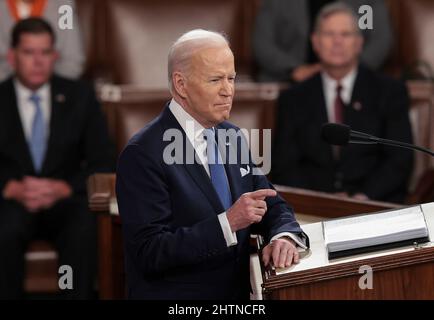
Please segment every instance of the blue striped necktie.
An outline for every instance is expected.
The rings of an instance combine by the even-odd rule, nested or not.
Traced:
[[[204,134],[207,141],[207,151],[208,163],[210,174],[211,181],[214,187],[225,210],[231,207],[232,203],[232,199],[229,185],[222,159],[215,138],[215,134],[214,129],[210,128],[205,130]]]
[[[41,171],[46,149],[45,125],[42,111],[41,106],[41,97],[34,93],[29,99],[34,104],[35,110],[34,118],[33,118],[31,134],[29,143],[30,145],[30,149],[33,162],[36,173]]]

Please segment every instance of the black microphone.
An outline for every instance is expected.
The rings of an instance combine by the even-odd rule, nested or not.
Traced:
[[[424,152],[434,156],[434,152],[428,149],[418,146],[402,142],[391,140],[379,138],[375,136],[361,132],[352,130],[348,125],[332,123],[327,123],[322,126],[321,133],[323,140],[332,145],[343,146],[347,145],[348,143],[353,144],[380,144],[405,148]]]

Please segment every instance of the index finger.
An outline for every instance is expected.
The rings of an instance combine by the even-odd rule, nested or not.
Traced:
[[[248,194],[254,199],[259,200],[263,200],[267,197],[273,197],[277,195],[277,193],[275,190],[271,189],[260,189]]]

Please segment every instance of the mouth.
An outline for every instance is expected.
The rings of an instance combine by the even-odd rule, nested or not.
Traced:
[[[44,77],[45,75],[45,73],[43,72],[34,72],[30,75],[33,77],[39,77],[37,78],[41,77]]]
[[[346,53],[343,51],[334,51],[330,53],[334,56],[342,56]]]
[[[215,104],[215,107],[223,109],[227,109],[231,108],[232,103],[218,103],[220,104]]]

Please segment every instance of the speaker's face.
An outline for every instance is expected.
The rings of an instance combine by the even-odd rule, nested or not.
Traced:
[[[185,107],[190,114],[205,127],[211,127],[228,119],[231,111],[235,88],[234,87],[235,76],[234,57],[228,46],[219,46],[201,50],[193,55],[190,70],[185,80],[184,91]]]

